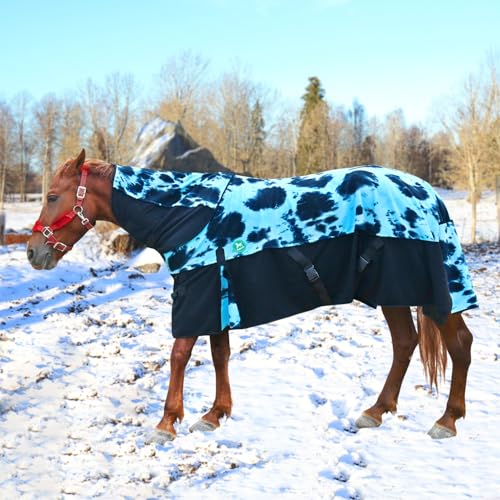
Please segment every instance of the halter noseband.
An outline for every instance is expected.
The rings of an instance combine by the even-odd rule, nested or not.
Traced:
[[[56,239],[54,235],[54,232],[69,224],[75,217],[79,218],[82,225],[89,230],[94,227],[88,218],[84,216],[83,208],[83,204],[86,194],[86,182],[89,170],[88,166],[82,164],[80,183],[76,192],[76,202],[71,211],[66,212],[58,219],[50,225],[44,227],[39,218],[34,225],[32,231],[35,232],[41,232],[47,240],[44,244],[51,246],[56,250],[65,253],[72,249],[72,246],[61,242]]]

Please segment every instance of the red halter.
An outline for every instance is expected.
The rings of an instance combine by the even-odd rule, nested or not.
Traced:
[[[76,202],[71,211],[67,212],[49,226],[44,226],[38,219],[32,229],[33,232],[41,232],[47,240],[45,244],[51,246],[56,250],[64,253],[72,249],[72,246],[61,242],[56,239],[54,235],[54,232],[69,224],[75,217],[79,218],[82,225],[86,227],[88,230],[94,228],[89,219],[83,214],[83,204],[86,194],[86,181],[89,170],[88,166],[82,165],[81,170],[81,175],[80,184],[77,189],[76,194]]]

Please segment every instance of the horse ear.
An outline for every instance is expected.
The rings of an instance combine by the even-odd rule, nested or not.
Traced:
[[[74,161],[74,165],[77,170],[80,171],[81,167],[83,164],[85,160],[85,149],[82,148],[82,149],[78,156]]]

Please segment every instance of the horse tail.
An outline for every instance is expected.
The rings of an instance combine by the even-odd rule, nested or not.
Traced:
[[[427,380],[430,384],[431,390],[433,386],[438,390],[438,379],[442,380],[446,371],[447,361],[447,350],[441,332],[433,320],[426,316],[422,311],[422,307],[417,307],[417,327],[420,355],[424,370],[425,375]]]

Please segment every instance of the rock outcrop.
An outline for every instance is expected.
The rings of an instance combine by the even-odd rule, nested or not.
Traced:
[[[187,133],[179,122],[166,121],[156,118],[142,127],[137,138],[137,149],[130,163],[134,166],[159,170],[170,170],[204,172],[230,171],[218,162],[207,148],[201,146]]]
[[[208,149],[199,145],[184,129],[179,122],[166,121],[156,118],[143,126],[137,137],[137,149],[129,164],[137,167],[158,170],[172,170],[188,172],[213,172],[230,171],[217,161]],[[111,251],[128,255],[144,246],[130,236],[127,232],[107,223],[100,223],[97,228],[102,240]],[[161,258],[154,250],[145,250],[141,255],[140,264],[134,257],[131,266],[143,272],[154,272],[159,270]]]

